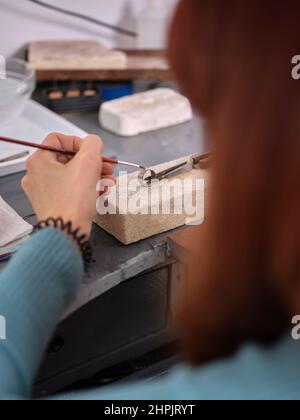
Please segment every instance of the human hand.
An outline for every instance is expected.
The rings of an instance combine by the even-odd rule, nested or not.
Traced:
[[[90,236],[93,218],[96,213],[96,202],[99,195],[96,189],[97,182],[102,178],[114,179],[113,175],[113,166],[102,162],[101,156],[104,145],[99,137],[91,135],[82,140],[78,137],[55,134],[50,134],[43,144],[61,149],[73,151],[78,153],[72,159],[65,155],[60,155],[46,151],[38,151],[27,160],[27,174],[22,181],[22,186],[30,201],[39,221],[51,218],[61,218],[66,222],[71,221],[74,228],[80,227],[80,233]]]

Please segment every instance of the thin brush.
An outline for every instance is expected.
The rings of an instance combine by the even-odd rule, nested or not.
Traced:
[[[0,136],[0,141],[4,142],[18,145],[37,149],[70,156],[75,156],[77,152],[64,150],[42,144],[38,144],[26,141],[13,139],[8,138]],[[114,164],[119,165],[129,166],[144,170],[146,169],[144,166],[132,163],[109,158],[105,157],[102,157],[103,162],[106,163]]]

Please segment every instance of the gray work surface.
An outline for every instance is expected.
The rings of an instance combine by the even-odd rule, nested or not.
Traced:
[[[36,384],[36,394],[40,395],[57,391],[83,378],[87,378],[112,366],[154,350],[170,342],[167,330],[168,319],[167,314],[170,297],[170,279],[172,275],[172,263],[168,255],[167,242],[168,232],[126,247],[98,227],[93,227],[92,242],[96,261],[85,278],[76,303],[70,308],[57,332],[59,343],[63,337],[64,347],[57,352],[52,350],[47,355]],[[64,116],[69,120],[88,132],[100,135],[105,142],[105,155],[116,156],[120,159],[141,163],[147,166],[161,163],[198,152],[206,151],[202,125],[197,118],[186,124],[146,134],[133,138],[121,138],[100,129],[97,113],[83,114],[71,114]],[[30,222],[35,222],[32,209],[20,186],[23,173],[0,178],[0,193],[5,200],[25,218]]]
[[[129,246],[124,246],[111,236],[98,227],[94,225],[92,239],[93,248],[96,262],[89,271],[77,300],[67,314],[71,313],[118,284],[158,265],[164,263],[167,251],[166,240],[168,233],[151,238]],[[130,138],[122,138],[103,130],[99,126],[97,113],[84,113],[82,114],[66,114],[66,118],[84,130],[101,136],[105,145],[105,155],[110,156],[116,156],[120,159],[135,162],[150,166],[173,160],[193,153],[205,151],[205,145],[203,139],[203,126],[197,117],[192,122]],[[0,194],[21,216],[34,223],[34,218],[28,218],[33,212],[29,203],[20,187],[21,174],[0,178]],[[120,171],[125,167],[119,167]]]

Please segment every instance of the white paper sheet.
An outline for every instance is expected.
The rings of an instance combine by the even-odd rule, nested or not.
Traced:
[[[52,132],[60,132],[69,135],[76,135],[80,137],[84,137],[88,134],[62,117],[58,115],[39,104],[31,100],[30,100],[22,116],[14,122],[11,126],[3,128],[0,127],[1,136],[30,141],[35,143],[42,142],[47,135]],[[25,164],[27,157],[7,162],[0,164],[0,177],[25,170]],[[32,153],[36,151],[36,150],[21,146],[0,142],[0,159],[12,155],[28,150]]]
[[[32,232],[33,228],[30,224],[23,220],[0,196],[0,255],[1,253],[1,247],[4,247],[10,244],[27,236]]]

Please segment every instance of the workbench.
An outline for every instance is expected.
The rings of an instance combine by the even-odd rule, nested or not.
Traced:
[[[160,235],[126,247],[95,225],[92,236],[92,242],[96,261],[85,278],[77,300],[65,315],[50,346],[42,367],[36,381],[35,394],[39,396],[59,391],[78,381],[92,376],[104,370],[128,361],[133,360],[173,342],[174,338],[169,328],[169,314],[176,260],[169,255],[167,244],[168,233]],[[139,162],[147,166],[173,160],[179,157],[207,150],[203,138],[203,124],[196,118],[190,123],[146,134],[132,138],[121,138],[100,129],[97,113],[65,115],[67,119],[88,132],[100,135],[105,143],[105,155],[110,156],[118,156],[120,159]],[[22,173],[0,178],[0,192],[4,199],[28,221],[34,224],[35,220],[32,209],[20,186]]]

